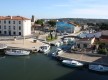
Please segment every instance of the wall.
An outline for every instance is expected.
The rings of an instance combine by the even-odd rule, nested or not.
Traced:
[[[23,32],[23,36],[31,35],[31,20],[24,20],[23,23],[23,27],[24,25],[23,29],[24,31]]]
[[[81,29],[81,27],[77,26],[75,27],[74,28],[74,33],[76,33],[80,31]]]
[[[108,36],[108,30],[104,30],[103,32],[102,30],[102,35]]]

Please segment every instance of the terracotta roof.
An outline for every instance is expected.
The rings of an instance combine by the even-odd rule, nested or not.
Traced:
[[[0,16],[0,20],[30,20],[30,19],[20,16]]]

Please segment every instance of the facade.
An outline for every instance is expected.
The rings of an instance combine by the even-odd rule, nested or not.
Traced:
[[[66,22],[58,22],[56,23],[57,29],[56,28],[57,32],[60,32],[65,33],[63,32],[69,33],[73,33],[74,31],[74,25],[70,24],[69,24]]]
[[[108,30],[103,30],[102,33],[102,35],[107,36],[108,36]]]
[[[7,16],[3,17],[5,16],[0,16],[0,35],[4,35],[15,36],[26,36],[31,34],[31,20],[27,18],[19,16]]]
[[[65,33],[63,32],[70,33],[75,33],[80,31],[81,29],[81,27],[75,26],[73,24],[66,22],[57,22],[56,24],[57,30],[56,28],[57,32],[60,32]]]
[[[83,38],[83,39],[76,40],[76,46],[81,49],[87,48],[91,48],[95,41],[95,38],[90,38],[92,39],[87,38]]]

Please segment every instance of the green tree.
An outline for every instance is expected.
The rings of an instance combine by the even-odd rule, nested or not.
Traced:
[[[40,19],[36,21],[35,24],[40,24],[42,27],[44,23],[44,20]]]
[[[108,24],[104,23],[100,23],[100,29],[103,30],[108,30]]]
[[[56,25],[56,21],[54,20],[50,20],[49,22],[48,20],[48,24],[51,26],[49,27],[51,39],[53,38],[52,33],[53,30],[54,32]]]

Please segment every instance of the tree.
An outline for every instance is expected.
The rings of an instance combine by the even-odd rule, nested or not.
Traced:
[[[41,24],[39,25],[43,26],[44,20],[40,19],[36,21],[35,20],[35,24]]]
[[[103,30],[108,30],[108,24],[104,23],[101,23],[100,25],[100,29]]]
[[[48,22],[49,26],[50,24],[50,29],[49,27],[50,31],[51,40],[53,38],[52,35],[52,31],[54,31],[56,26],[54,25],[56,25],[56,21],[52,20],[51,20],[49,21]]]

